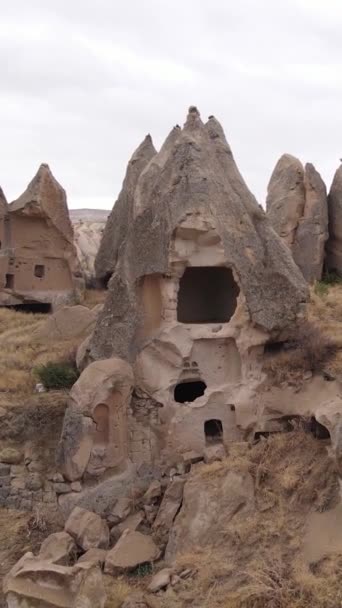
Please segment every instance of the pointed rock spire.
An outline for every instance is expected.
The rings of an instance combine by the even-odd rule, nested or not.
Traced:
[[[320,175],[312,164],[308,163],[304,167],[298,159],[286,153],[278,161],[270,179],[266,203],[267,215],[273,227],[289,248],[305,279],[310,283],[322,278],[325,245],[328,235],[327,194],[325,185]]]
[[[106,284],[114,270],[119,250],[126,236],[128,228],[133,216],[134,206],[134,194],[138,179],[142,172],[156,153],[151,136],[148,134],[134,152],[128,164],[121,191],[108,218],[99,249],[95,261],[95,270],[97,278],[101,281]]]
[[[329,234],[329,238],[326,247],[326,264],[328,271],[335,272],[342,277],[342,165],[336,170],[328,197]]]

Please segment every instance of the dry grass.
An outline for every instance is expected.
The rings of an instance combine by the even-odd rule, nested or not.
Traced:
[[[8,401],[14,396],[24,396],[32,393],[35,385],[38,381],[33,372],[34,368],[52,361],[73,360],[80,339],[65,341],[52,341],[48,343],[42,344],[33,339],[34,331],[47,320],[47,315],[26,313],[0,307],[0,405],[3,395]],[[103,301],[106,292],[98,290],[87,290],[85,300],[85,305],[91,308]]]
[[[247,513],[238,513],[229,521],[223,525],[212,546],[178,557],[177,568],[196,568],[198,572],[195,578],[184,581],[176,595],[163,596],[161,603],[162,608],[177,608],[189,605],[201,608],[336,608],[341,605],[342,591],[339,581],[341,577],[342,557],[333,557],[328,561],[330,570],[323,573],[322,564],[317,564],[315,572],[311,571],[303,560],[301,550],[307,516],[312,509],[319,511],[332,508],[338,499],[337,475],[324,441],[317,441],[309,434],[299,430],[293,432],[274,435],[252,446],[231,445],[229,457],[224,461],[199,468],[196,475],[207,483],[220,485],[222,477],[232,470],[245,473],[247,469],[253,477],[255,490],[255,510]]]
[[[113,578],[112,576],[104,575],[104,584],[107,597],[105,608],[121,608],[123,602],[134,590],[129,584],[123,577]]]

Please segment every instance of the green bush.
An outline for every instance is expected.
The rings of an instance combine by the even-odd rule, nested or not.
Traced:
[[[68,362],[48,362],[47,364],[35,368],[34,373],[39,379],[39,380],[47,390],[56,389],[54,390],[64,389],[68,389],[75,383],[79,376],[78,370]]]

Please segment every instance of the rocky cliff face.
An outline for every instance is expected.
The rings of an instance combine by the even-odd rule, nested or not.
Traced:
[[[306,164],[304,168],[302,164],[296,157],[286,154],[279,160],[273,172],[269,183],[266,204],[268,217],[273,227],[289,248],[297,265],[301,270],[305,279],[310,283],[322,278],[325,250],[325,244],[328,237],[328,220],[327,197],[325,184],[312,164]]]
[[[100,245],[106,223],[109,214],[108,210],[88,209],[70,210],[70,217],[73,224],[75,244],[82,271],[87,283],[91,285],[95,279],[95,261]]]
[[[342,277],[342,166],[337,169],[334,177],[329,194],[328,199],[329,227],[329,237],[326,249],[326,261],[328,270],[337,272]]]

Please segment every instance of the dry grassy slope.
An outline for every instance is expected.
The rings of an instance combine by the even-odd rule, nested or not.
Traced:
[[[311,300],[308,309],[308,317],[315,325],[319,327],[323,335],[326,336],[335,342],[338,348],[336,355],[329,365],[331,369],[337,376],[342,378],[342,283],[330,285],[319,284],[311,290]]]

